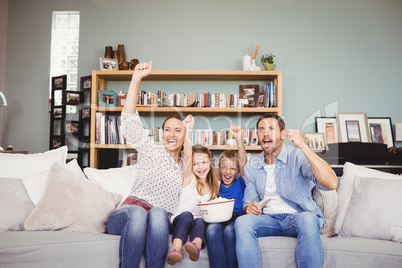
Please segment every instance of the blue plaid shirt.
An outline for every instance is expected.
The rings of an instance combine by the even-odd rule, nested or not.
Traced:
[[[284,201],[298,212],[309,211],[314,213],[319,217],[321,225],[325,223],[322,212],[313,199],[312,194],[312,189],[316,186],[323,190],[328,190],[318,184],[311,167],[301,150],[289,145],[283,144],[282,148],[275,161],[275,181],[278,194]],[[253,200],[257,202],[261,201],[265,196],[266,178],[267,174],[263,168],[265,163],[264,152],[250,159],[245,166],[245,178],[246,188],[244,194],[243,209]]]

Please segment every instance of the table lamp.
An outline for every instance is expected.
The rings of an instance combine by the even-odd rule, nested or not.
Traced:
[[[7,106],[7,102],[5,97],[3,93],[1,91],[0,94],[0,106]]]

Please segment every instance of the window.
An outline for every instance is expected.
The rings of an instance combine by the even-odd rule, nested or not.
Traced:
[[[51,77],[67,74],[67,90],[77,91],[78,71],[79,36],[79,29],[80,15],[78,11],[53,11],[52,24],[51,47],[50,81],[50,85],[49,96],[51,96]],[[61,103],[61,94],[57,94],[55,97],[55,103]]]

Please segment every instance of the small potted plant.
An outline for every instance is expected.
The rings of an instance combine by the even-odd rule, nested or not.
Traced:
[[[274,65],[274,60],[275,54],[274,56],[271,52],[269,55],[267,54],[262,55],[260,59],[263,66],[264,66],[265,70],[269,71],[273,71],[275,69],[276,65],[275,63]]]

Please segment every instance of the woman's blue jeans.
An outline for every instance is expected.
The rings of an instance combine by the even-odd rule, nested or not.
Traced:
[[[145,267],[163,267],[165,262],[168,249],[169,237],[169,221],[167,212],[163,208],[157,207],[153,207],[147,212],[144,208],[137,206],[125,206],[112,213],[107,222],[107,234],[121,235],[120,241],[119,256],[120,262],[119,267],[125,268],[138,267],[142,256],[144,253],[145,263]]]
[[[206,224],[202,218],[194,219],[191,212],[185,211],[174,218],[173,222],[170,228],[172,235],[172,240],[177,238],[182,240],[184,246],[188,238],[192,242],[195,238],[199,238],[203,241],[202,248],[205,247],[205,228]]]
[[[321,227],[317,216],[310,212],[303,212],[296,214],[253,215],[249,214],[238,217],[235,223],[236,239],[236,252],[240,268],[247,267],[261,267],[261,259],[260,250],[257,238],[267,236],[280,236],[297,237],[297,242],[295,256],[297,267],[321,267],[323,260],[323,249],[320,234]]]
[[[232,268],[237,267],[236,246],[235,228],[234,227],[236,218],[230,221],[222,223],[212,223],[208,224],[206,228],[207,248],[209,260],[209,264],[211,268]]]

